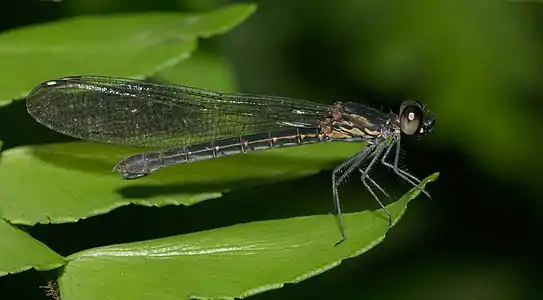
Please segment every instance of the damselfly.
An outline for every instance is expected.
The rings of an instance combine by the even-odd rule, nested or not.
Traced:
[[[27,97],[27,111],[40,123],[60,133],[85,140],[132,146],[163,148],[167,150],[144,152],[124,158],[113,167],[125,179],[136,179],[150,174],[164,167],[241,153],[313,143],[337,141],[361,141],[369,144],[335,168],[332,173],[332,184],[333,198],[342,238],[338,244],[346,239],[337,187],[354,171],[360,171],[362,182],[387,215],[390,226],[392,221],[390,213],[374,192],[370,184],[388,197],[387,193],[369,177],[369,173],[378,160],[429,197],[428,193],[419,186],[420,180],[398,167],[401,135],[422,136],[431,131],[436,120],[423,105],[413,100],[403,101],[398,114],[385,113],[357,103],[349,102],[336,102],[332,105],[325,105],[303,100],[271,96],[221,93],[185,86],[160,84],[131,79],[91,76],[73,76],[45,82],[37,86]],[[395,155],[393,162],[387,161],[387,157],[394,147]]]

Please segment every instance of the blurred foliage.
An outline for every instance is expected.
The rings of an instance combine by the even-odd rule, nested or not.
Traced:
[[[346,261],[340,267],[301,283],[252,297],[256,299],[296,299],[301,297],[324,299],[340,296],[361,299],[540,299],[539,276],[543,270],[541,263],[543,218],[542,158],[543,144],[539,127],[542,113],[543,78],[543,6],[537,1],[441,1],[419,0],[409,1],[345,0],[338,2],[320,0],[310,1],[262,0],[257,13],[225,36],[201,43],[199,50],[203,50],[196,77],[213,80],[217,74],[206,76],[205,55],[214,56],[218,53],[234,72],[235,76],[226,75],[219,80],[234,81],[238,84],[208,83],[208,87],[227,90],[238,88],[244,92],[306,98],[326,103],[338,100],[363,102],[376,107],[395,108],[402,99],[415,98],[427,104],[437,118],[435,132],[420,141],[404,143],[406,151],[402,163],[418,176],[440,171],[440,180],[428,188],[434,201],[414,201],[400,226],[396,226],[380,246],[358,258]],[[107,1],[86,0],[51,2],[36,1],[13,2],[13,8],[0,11],[0,28],[4,29],[75,15],[158,10],[208,11],[234,1],[207,0]],[[70,228],[60,227],[58,232],[39,227],[30,231],[61,254],[72,253],[82,249],[66,249],[63,240],[87,235],[87,243],[92,244],[93,227],[109,228],[118,223],[120,233],[109,238],[113,243],[134,233],[126,228],[148,228],[165,217],[155,212],[134,208],[127,208]],[[1,132],[4,148],[59,140],[58,136],[42,131],[21,115],[21,110],[15,103],[0,110],[1,128],[10,128],[9,133]],[[17,286],[31,281],[27,272],[6,278],[2,287],[26,295],[31,292]],[[329,192],[329,175],[310,177],[310,185],[321,188],[323,195]],[[232,209],[254,216],[259,206],[245,203]],[[374,178],[381,183],[395,177],[392,173],[377,171]],[[367,192],[357,183],[345,192],[347,197]],[[212,209],[203,209],[208,217],[201,217],[204,224],[219,217]],[[392,191],[405,191],[405,185],[389,181],[385,186]],[[196,83],[190,72],[170,79]],[[150,221],[138,226],[126,219],[138,220],[144,218]],[[284,187],[296,193],[297,185],[293,183]],[[350,201],[344,205],[351,211],[357,206]],[[228,222],[239,222],[238,216]]]
[[[396,1],[363,1],[347,0],[338,5],[329,1],[312,1],[309,10],[306,1],[280,1],[283,5],[262,2],[262,17],[251,19],[248,24],[237,31],[244,31],[235,36],[250,42],[229,44],[233,56],[240,55],[240,77],[250,90],[259,90],[262,85],[271,93],[278,86],[289,87],[295,85],[296,93],[313,95],[324,101],[331,99],[356,99],[359,90],[365,98],[369,92],[387,102],[397,101],[398,95],[422,100],[438,117],[436,131],[431,138],[438,143],[465,151],[480,168],[509,177],[513,171],[517,175],[541,168],[541,160],[534,161],[533,157],[543,150],[539,132],[528,128],[537,128],[539,115],[532,108],[535,100],[538,104],[541,91],[540,80],[543,70],[542,44],[538,36],[536,13],[521,5],[489,0],[477,1],[452,1],[440,2],[420,0],[406,2]],[[296,62],[288,66],[280,60]],[[354,90],[341,93],[346,86]],[[269,28],[266,34],[262,34],[261,28]],[[266,61],[260,62],[261,56],[266,56]],[[246,72],[252,80],[245,79]]]

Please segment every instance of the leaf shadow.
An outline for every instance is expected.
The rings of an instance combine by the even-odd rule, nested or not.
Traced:
[[[277,220],[295,217],[330,214],[334,209],[333,205],[329,171],[318,174],[282,182],[264,182],[252,181],[249,186],[246,182],[227,182],[212,186],[204,184],[183,184],[159,187],[158,192],[166,193],[191,190],[196,191],[207,191],[227,185],[231,186],[240,185],[244,186],[227,193],[222,197],[200,202],[190,206],[181,206],[147,207],[136,205],[130,205],[118,208],[108,213],[79,221],[75,223],[39,225],[29,228],[31,235],[43,242],[61,255],[67,255],[94,247],[166,237],[219,228],[237,224],[268,220]],[[365,189],[357,180],[352,180],[340,189],[342,204],[345,212],[359,211],[369,209],[373,210],[378,208],[374,200],[369,198]],[[140,193],[141,198],[157,191],[146,187],[135,187],[127,193]],[[330,226],[337,226],[334,217],[330,215]],[[338,240],[340,235],[338,228]]]
[[[139,184],[141,185],[125,186],[116,190],[123,198],[132,199],[147,199],[159,196],[170,196],[182,194],[188,194],[209,193],[213,191],[222,191],[225,193],[242,188],[248,188],[276,182],[280,182],[283,181],[279,179],[263,178],[249,178],[245,179],[239,179],[216,181],[209,181],[173,184],[153,185]]]

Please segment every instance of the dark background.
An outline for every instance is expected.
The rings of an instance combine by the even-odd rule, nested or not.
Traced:
[[[225,35],[202,42],[198,51],[215,52],[230,64],[242,92],[305,98],[324,103],[336,101],[359,101],[375,107],[396,108],[404,98],[414,98],[426,103],[437,117],[435,131],[420,141],[406,143],[402,162],[415,175],[422,178],[436,171],[441,173],[439,180],[427,186],[434,200],[421,197],[412,203],[405,217],[382,244],[358,258],[345,261],[337,268],[301,283],[252,297],[256,299],[301,298],[326,299],[336,296],[366,299],[541,299],[543,204],[542,115],[543,79],[543,4],[517,1],[357,1],[308,1],[264,0],[248,20]],[[200,1],[144,0],[118,1],[95,0],[54,2],[26,0],[5,2],[0,11],[0,30],[82,14],[154,10],[207,11],[235,1],[204,0]],[[120,220],[129,228],[130,219],[164,217],[164,209],[128,207],[71,226],[65,225],[34,229],[32,233],[61,254],[66,255],[82,249],[70,249],[66,241],[85,234],[90,241],[96,225],[107,226]],[[59,136],[40,128],[26,115],[22,101],[0,108],[2,128],[5,147],[61,140]],[[34,285],[43,284],[43,276],[34,271],[0,278],[1,299],[30,299],[41,295]],[[394,179],[392,173],[378,170],[376,179],[389,189],[405,191],[410,187]],[[109,238],[111,243],[152,237],[156,234],[137,234],[137,226]],[[325,172],[307,179],[322,185],[329,184],[330,172]],[[350,192],[366,193],[362,185],[351,180]],[[294,189],[299,181],[282,184],[285,189]],[[195,225],[195,229],[213,225]]]

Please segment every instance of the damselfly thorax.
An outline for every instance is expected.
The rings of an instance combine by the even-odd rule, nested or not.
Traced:
[[[130,156],[117,163],[113,169],[119,172],[123,179],[137,179],[151,174],[165,167],[242,153],[314,143],[341,141],[363,141],[369,145],[339,165],[332,173],[332,192],[343,241],[346,237],[342,221],[341,207],[338,192],[339,185],[354,171],[360,171],[362,182],[386,213],[391,224],[390,213],[376,195],[373,188],[388,196],[382,188],[368,176],[377,161],[390,168],[399,176],[428,195],[420,186],[420,180],[398,167],[401,135],[422,136],[432,131],[435,119],[423,105],[413,100],[403,101],[398,114],[382,112],[364,105],[352,102],[337,102],[332,105],[325,105],[305,100],[280,97],[216,92],[186,86],[152,83],[132,79],[92,76],[73,76],[45,82],[33,89],[27,98],[27,109],[31,116],[44,126],[73,137],[91,141],[131,146],[161,148],[166,150],[144,152]],[[389,163],[388,158],[392,148],[396,149],[393,161]]]

